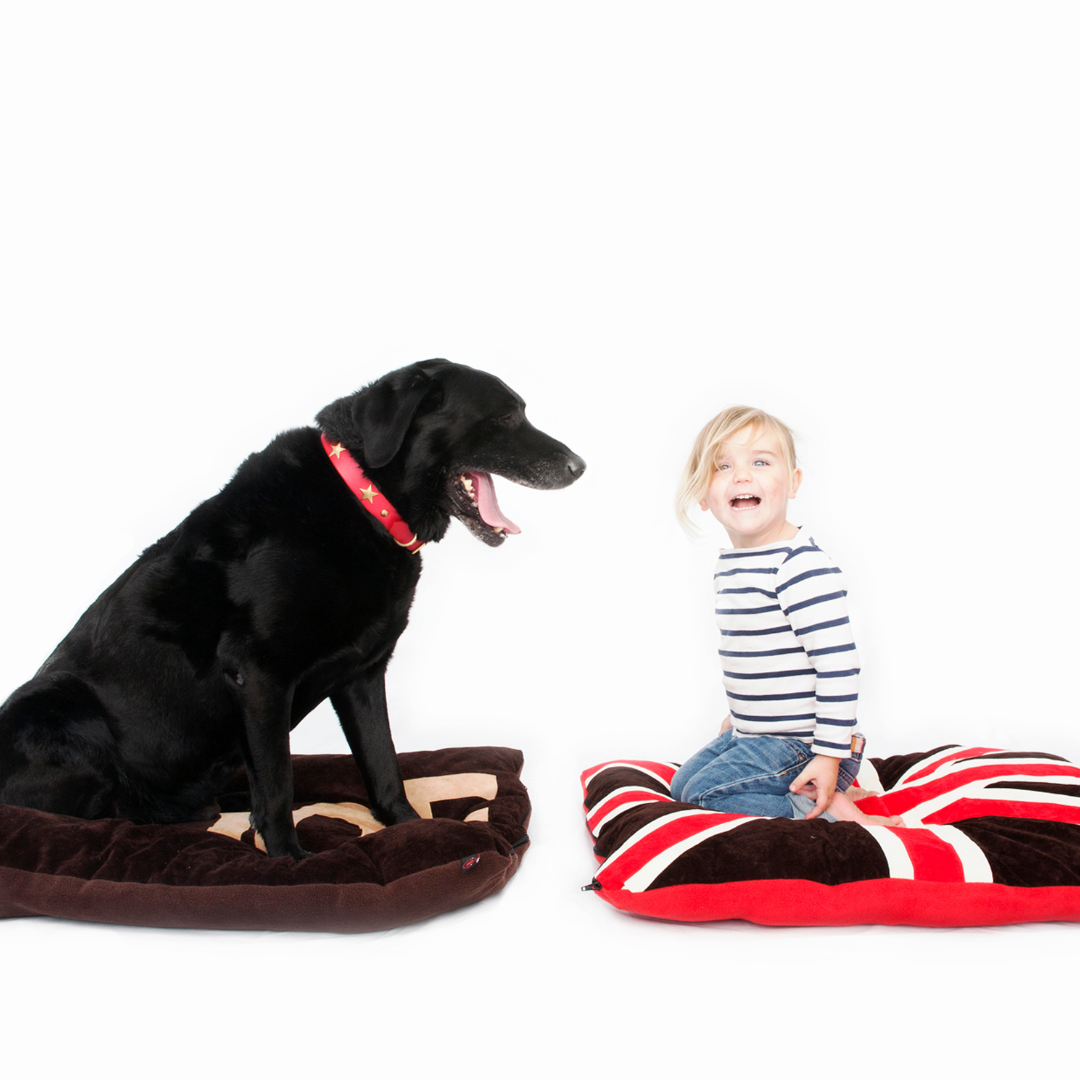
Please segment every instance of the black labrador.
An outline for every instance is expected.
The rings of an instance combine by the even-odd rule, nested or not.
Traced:
[[[584,461],[528,422],[522,398],[490,374],[443,360],[429,360],[393,372],[319,412],[317,427],[287,431],[245,461],[228,484],[152,546],[95,601],[39,671],[0,708],[0,802],[87,818],[122,816],[138,822],[174,822],[212,818],[224,783],[241,762],[247,767],[253,820],[270,856],[304,857],[292,820],[293,790],[288,732],[318,704],[329,696],[365,783],[376,817],[390,825],[417,817],[404,794],[387,716],[383,674],[407,617],[421,568],[417,545],[441,539],[453,515],[492,547],[518,529],[498,509],[490,474],[535,488],[562,488],[582,475]]]

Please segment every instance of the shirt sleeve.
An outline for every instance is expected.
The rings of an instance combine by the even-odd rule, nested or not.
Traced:
[[[852,738],[855,730],[860,666],[846,605],[847,590],[841,570],[812,542],[792,552],[778,570],[777,595],[783,611],[816,673],[815,722],[812,748],[815,753],[838,758],[850,758]]]

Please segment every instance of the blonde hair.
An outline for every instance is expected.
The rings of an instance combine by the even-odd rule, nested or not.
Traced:
[[[797,466],[793,432],[785,423],[760,409],[747,406],[731,406],[721,412],[705,425],[696,438],[688,461],[682,473],[676,495],[676,514],[681,526],[692,535],[696,530],[688,515],[688,510],[698,506],[707,493],[724,441],[746,426],[752,426],[755,434],[762,429],[770,429],[778,435],[785,460],[790,472],[794,473]]]

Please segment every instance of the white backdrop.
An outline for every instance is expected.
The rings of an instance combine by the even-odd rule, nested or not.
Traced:
[[[398,750],[490,743],[522,747],[534,806],[532,849],[504,894],[479,906],[402,931],[363,936],[165,932],[24,919],[0,925],[7,1017],[28,1047],[43,1039],[69,1066],[108,1037],[110,1059],[144,1072],[253,1061],[272,1077],[295,1067],[424,1059],[451,1075],[484,1069],[480,1056],[559,1067],[750,1066],[784,1014],[848,1010],[843,1047],[789,1049],[791,1067],[889,1069],[928,1009],[965,1028],[956,1056],[993,1074],[1024,1059],[1035,1024],[1049,1061],[1066,1007],[1048,988],[1078,956],[1080,929],[1066,925],[964,931],[763,929],[745,924],[686,927],[629,920],[579,889],[595,866],[581,825],[578,772],[624,753],[681,760],[713,734],[723,713],[709,597],[718,525],[693,542],[679,531],[670,506],[678,473],[697,428],[726,403],[761,404],[798,430],[805,483],[791,510],[846,571],[864,670],[861,716],[874,755],[973,741],[1080,756],[1076,701],[1076,453],[1079,17],[1073,4],[836,3],[62,4],[42,2],[0,12],[0,320],[2,497],[0,698],[27,679],[99,591],[279,430],[309,423],[322,405],[397,366],[438,355],[495,372],[527,398],[531,419],[586,458],[586,477],[562,493],[498,486],[502,508],[524,531],[493,552],[456,526],[424,559],[419,596],[387,679]],[[294,732],[294,752],[346,752],[328,706]],[[72,1037],[63,1051],[52,1044],[58,1009]],[[719,1037],[681,1043],[688,1020]],[[206,1039],[176,1036],[203,1021]]]

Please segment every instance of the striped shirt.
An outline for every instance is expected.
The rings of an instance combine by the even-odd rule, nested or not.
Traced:
[[[802,529],[795,538],[758,548],[721,550],[715,573],[716,618],[723,639],[719,650],[732,723],[737,736],[774,735],[798,738],[810,745],[815,753],[840,758],[849,757],[856,723],[859,661],[846,608],[844,580],[840,570]]]

